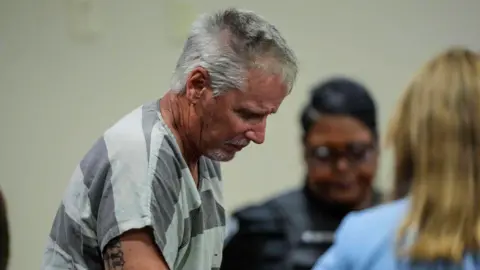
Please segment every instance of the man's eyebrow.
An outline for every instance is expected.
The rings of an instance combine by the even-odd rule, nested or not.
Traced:
[[[265,115],[274,114],[278,111],[275,109],[269,109],[254,107],[251,105],[245,105],[238,108],[238,110],[241,110],[246,111],[250,113],[261,115]]]
[[[247,108],[240,108],[236,110],[239,112],[244,113],[246,114],[258,116],[262,116],[266,115],[266,113],[265,111],[261,111]]]
[[[251,113],[258,114],[262,114],[266,113],[266,111],[261,109],[255,108],[253,108],[249,106],[242,106],[238,108],[237,109],[237,110]]]

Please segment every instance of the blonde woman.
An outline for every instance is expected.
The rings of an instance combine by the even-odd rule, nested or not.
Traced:
[[[324,256],[319,259],[313,270],[382,270],[405,269],[453,269],[476,270],[480,268],[480,57],[477,53],[461,48],[453,48],[442,53],[430,61],[426,65],[413,80],[403,95],[391,122],[387,138],[389,145],[393,147],[396,159],[395,166],[396,200],[385,205],[351,214],[345,218],[337,233],[335,243]],[[410,187],[408,194],[404,194],[406,186]]]

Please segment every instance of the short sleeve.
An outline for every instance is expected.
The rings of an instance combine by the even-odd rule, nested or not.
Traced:
[[[183,220],[179,212],[178,200],[181,186],[180,182],[181,169],[172,152],[161,147],[150,147],[151,153],[148,153],[144,138],[136,138],[120,139],[116,136],[109,136],[105,135],[104,139],[108,157],[107,161],[110,168],[106,174],[103,187],[100,194],[97,189],[97,196],[101,197],[98,207],[97,230],[101,251],[113,239],[130,230],[148,227],[153,229],[155,241],[169,267],[173,269],[177,256],[177,252],[183,236],[180,232]]]
[[[161,149],[154,156],[155,169],[153,171],[153,177],[151,185],[152,195],[150,207],[150,214],[156,242],[171,270],[176,260],[179,248],[183,246],[186,238],[184,235],[184,219],[180,197],[182,186],[182,170],[187,169],[182,167],[180,163],[174,156],[172,152],[167,149]]]

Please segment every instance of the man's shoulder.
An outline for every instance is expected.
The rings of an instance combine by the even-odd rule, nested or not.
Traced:
[[[121,159],[125,156],[130,156],[135,155],[139,158],[147,158],[149,161],[151,157],[159,157],[162,159],[179,159],[179,152],[175,138],[166,125],[161,117],[158,105],[158,101],[143,104],[122,117],[105,131],[102,138],[107,146],[110,160]]]
[[[105,131],[103,135],[95,142],[81,160],[77,169],[72,178],[72,187],[82,182],[94,198],[100,198],[104,196],[111,196],[115,193],[115,199],[124,196],[126,200],[130,200],[131,195],[121,190],[134,189],[147,201],[149,194],[160,192],[153,188],[152,182],[161,181],[162,185],[169,187],[178,185],[176,170],[180,165],[174,149],[175,140],[165,127],[157,108],[156,102],[141,105],[125,115]],[[67,195],[76,192],[76,188],[67,190]],[[102,194],[105,189],[113,194]],[[93,203],[91,207],[97,207],[99,203]]]
[[[123,116],[118,120],[104,132],[103,136],[106,141],[118,144],[118,149],[124,149],[130,147],[144,145],[143,149],[152,142],[151,140],[152,134],[155,130],[155,127],[158,127],[160,123],[160,119],[157,111],[154,110],[153,103],[146,103],[136,108]],[[167,134],[164,131],[162,135]]]

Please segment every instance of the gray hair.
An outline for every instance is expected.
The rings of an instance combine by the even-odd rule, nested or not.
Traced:
[[[297,61],[293,52],[277,29],[263,18],[251,11],[241,10],[231,8],[211,14],[207,14],[202,16],[194,22],[189,35],[185,43],[182,54],[178,60],[171,82],[171,90],[180,93],[185,91],[186,83],[189,73],[197,67],[203,67],[209,72],[210,82],[215,95],[219,95],[231,89],[244,89],[247,71],[252,68],[260,68],[266,72],[281,75],[290,92],[293,86],[297,73]]]

